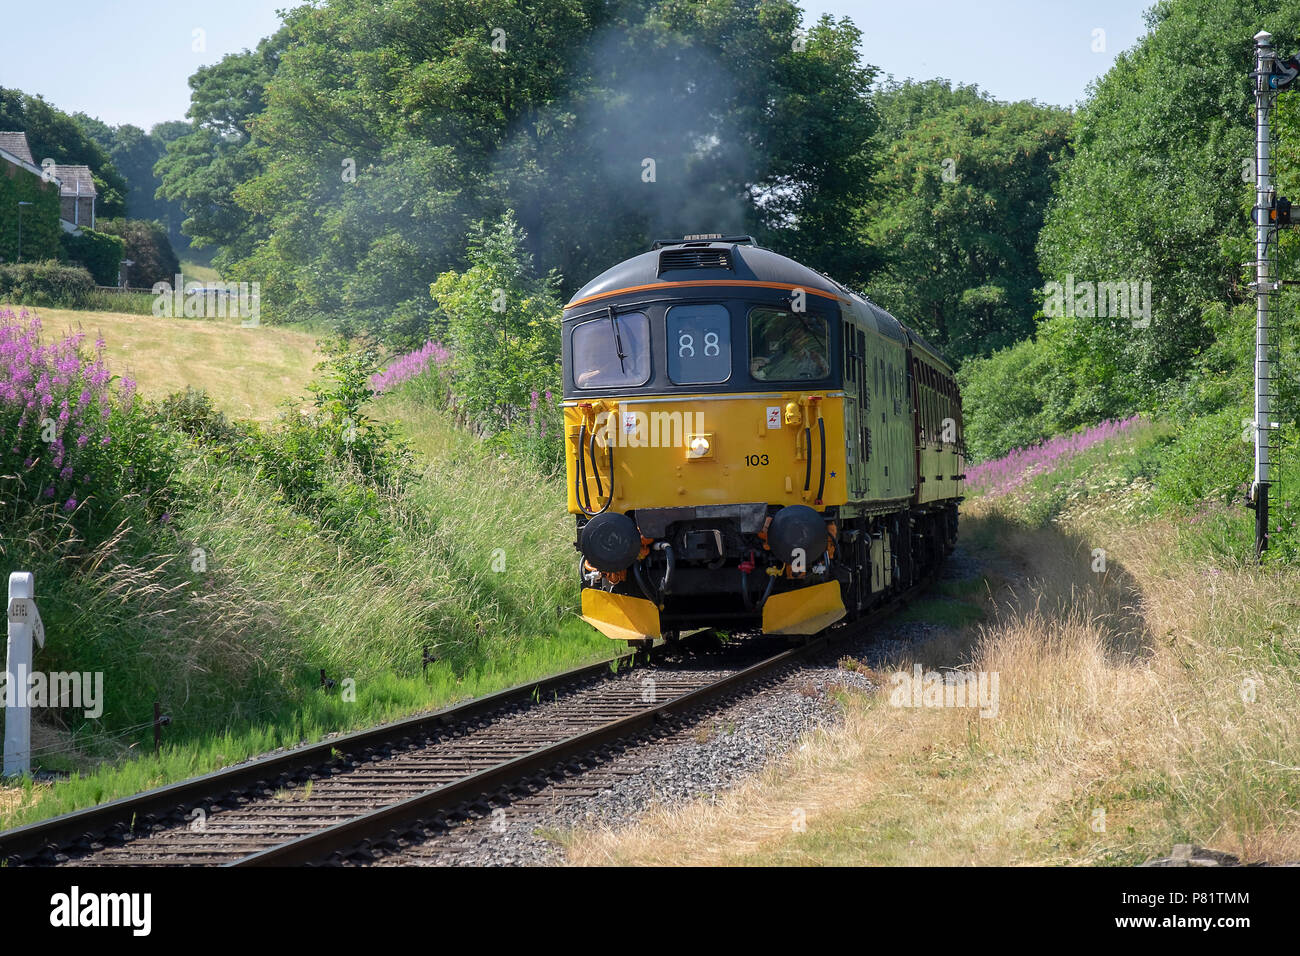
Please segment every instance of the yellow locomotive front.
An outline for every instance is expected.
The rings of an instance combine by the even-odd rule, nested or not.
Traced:
[[[846,501],[846,443],[839,332],[845,291],[814,271],[744,240],[714,238],[663,244],[610,270],[577,293],[563,319],[564,401],[569,510],[577,516],[583,617],[611,638],[636,642],[702,627],[755,628],[771,633],[812,634],[845,615],[836,565],[836,508]]]

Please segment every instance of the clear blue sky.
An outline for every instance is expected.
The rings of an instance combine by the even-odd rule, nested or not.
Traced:
[[[198,67],[255,44],[278,27],[277,9],[295,6],[294,0],[63,0],[54,7],[38,2],[6,3],[5,30],[0,35],[0,85],[42,95],[61,110],[86,112],[114,125],[130,122],[146,129],[158,121],[183,118],[188,105],[187,77]],[[808,21],[822,14],[847,15],[864,31],[863,59],[900,79],[941,77],[978,85],[1001,99],[1033,99],[1067,106],[1083,98],[1087,84],[1107,70],[1117,52],[1130,47],[1145,30],[1142,15],[1150,0],[803,0]],[[1095,29],[1104,30],[1105,52],[1093,52]],[[202,30],[203,49],[197,51],[194,30]]]

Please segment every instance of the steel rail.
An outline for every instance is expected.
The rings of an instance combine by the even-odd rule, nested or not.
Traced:
[[[895,612],[930,583],[931,576],[846,627],[826,630],[809,642],[774,655],[701,688],[515,758],[416,796],[270,847],[223,865],[230,867],[291,866],[309,864],[418,821],[500,792],[510,786],[578,757],[588,755],[609,744],[649,731],[668,719],[723,698],[744,685],[779,670],[785,665],[815,654],[852,637]]]
[[[240,795],[243,791],[275,784],[279,778],[313,768],[328,768],[337,761],[479,719],[502,710],[524,705],[554,691],[623,672],[624,668],[662,656],[670,646],[660,645],[522,684],[444,708],[257,759],[103,804],[0,832],[0,862],[20,862],[47,852],[81,847],[144,823],[150,827],[158,816],[174,816],[191,806]],[[456,781],[235,860],[226,866],[292,865],[312,862],[397,827],[489,795],[612,743],[650,730],[665,720],[725,696],[740,687],[795,660],[856,636],[899,608],[933,580],[931,576],[845,627],[833,628],[801,646],[788,649],[703,687],[486,769],[473,772]]]
[[[287,774],[326,764],[332,760],[466,722],[504,708],[520,705],[566,686],[621,672],[623,668],[648,659],[645,651],[637,651],[526,683],[447,707],[246,762],[102,804],[0,832],[0,862],[30,857],[48,849],[84,840],[93,841],[119,827],[132,828],[141,818],[172,813],[186,806],[234,793]]]

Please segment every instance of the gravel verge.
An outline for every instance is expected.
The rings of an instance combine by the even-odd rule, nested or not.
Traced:
[[[380,865],[562,865],[564,851],[553,835],[576,828],[626,826],[654,806],[677,806],[695,799],[714,799],[790,751],[808,731],[837,722],[844,713],[836,695],[846,690],[870,693],[878,688],[863,672],[839,668],[836,661],[848,655],[875,669],[900,651],[943,628],[921,621],[888,622],[875,634],[835,647],[832,657],[802,663],[778,681],[701,716],[675,723],[671,732],[652,741],[630,747],[582,773],[547,786],[530,796],[463,822],[426,843],[413,845],[374,861]],[[946,563],[940,579],[954,581],[978,576],[981,568],[959,548]]]

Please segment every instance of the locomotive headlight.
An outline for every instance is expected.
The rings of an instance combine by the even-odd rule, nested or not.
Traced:
[[[692,435],[687,438],[686,456],[688,460],[698,460],[712,457],[711,435]]]

